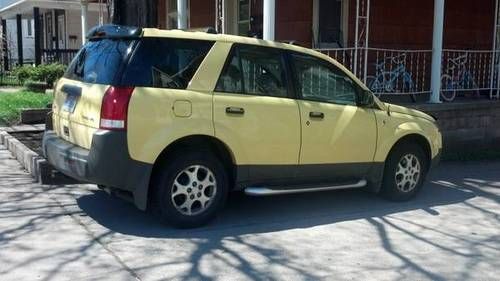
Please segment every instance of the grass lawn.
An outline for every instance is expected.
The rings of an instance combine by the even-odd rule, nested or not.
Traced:
[[[7,92],[3,92],[0,88],[0,126],[12,125],[18,122],[21,109],[26,108],[45,108],[48,104],[52,102],[52,95],[47,95],[47,94],[31,92],[23,90],[13,93]]]

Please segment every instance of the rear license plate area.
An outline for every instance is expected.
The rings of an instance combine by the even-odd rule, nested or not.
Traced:
[[[75,109],[79,99],[81,95],[81,88],[77,86],[67,85],[63,85],[62,89],[60,90],[65,93],[66,93],[66,98],[63,104],[62,109],[64,111],[71,113],[73,113]]]

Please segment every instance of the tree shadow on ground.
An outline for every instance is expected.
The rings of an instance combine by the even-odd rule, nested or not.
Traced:
[[[268,197],[248,197],[241,193],[235,193],[230,196],[226,207],[218,218],[207,226],[189,230],[180,230],[160,224],[149,214],[136,210],[133,205],[111,197],[100,191],[78,198],[77,203],[82,210],[99,224],[114,232],[130,236],[173,239],[187,239],[195,246],[187,260],[190,264],[189,270],[185,272],[184,278],[196,277],[211,278],[201,270],[202,260],[208,256],[218,260],[251,279],[275,278],[275,275],[257,268],[233,247],[228,247],[228,243],[235,243],[264,257],[269,264],[277,265],[302,278],[314,280],[323,277],[308,269],[302,262],[282,254],[286,250],[271,241],[262,244],[249,242],[246,235],[267,233],[295,229],[302,229],[354,220],[365,220],[375,229],[382,248],[390,255],[399,260],[402,266],[393,269],[403,279],[409,271],[415,272],[420,276],[434,280],[447,279],[402,253],[397,245],[393,244],[386,232],[395,231],[441,251],[475,261],[469,270],[489,257],[477,249],[478,246],[490,247],[490,240],[497,238],[490,237],[483,241],[469,240],[435,228],[426,229],[463,245],[471,253],[464,253],[407,230],[398,223],[419,223],[417,222],[399,222],[391,216],[402,212],[421,210],[433,216],[440,216],[435,207],[460,203],[474,207],[469,201],[476,196],[484,196],[492,200],[498,200],[498,196],[471,185],[474,181],[459,176],[452,179],[431,179],[415,200],[403,203],[389,202],[362,190],[349,190]],[[150,264],[147,268],[166,266],[166,264]],[[469,269],[465,269],[460,276],[467,278]],[[231,264],[228,260],[228,256],[237,261]],[[485,184],[499,179],[490,178]],[[487,214],[488,210],[480,209],[480,211]],[[216,253],[225,252],[224,257]]]
[[[360,190],[349,190],[264,197],[252,197],[239,193],[234,193],[229,196],[227,205],[216,220],[204,227],[188,230],[178,230],[166,225],[160,224],[151,214],[139,211],[131,204],[110,196],[105,192],[96,190],[93,194],[86,195],[77,199],[78,205],[84,212],[98,223],[115,232],[123,234],[144,237],[167,238],[206,238],[209,232],[221,232],[229,236],[256,233],[263,233],[298,228],[306,228],[349,220],[363,219],[419,209],[435,214],[433,207],[463,202],[476,196],[469,191],[434,183],[428,183],[426,187],[414,201],[400,203],[387,201],[373,194]]]
[[[296,278],[314,280],[324,277],[307,263],[307,258],[290,256],[291,245],[286,246],[278,241],[253,239],[260,234],[338,224],[345,221],[363,220],[376,231],[373,239],[378,239],[380,248],[399,261],[400,266],[387,268],[381,263],[379,270],[395,271],[401,279],[415,277],[406,275],[409,271],[418,273],[422,278],[437,280],[446,278],[434,268],[427,267],[393,241],[391,233],[397,232],[413,241],[467,260],[467,267],[460,270],[459,279],[468,279],[471,272],[486,260],[494,263],[494,257],[487,251],[500,252],[499,236],[491,235],[478,239],[464,237],[450,231],[444,231],[436,227],[431,227],[420,221],[405,221],[404,216],[396,216],[402,212],[421,210],[432,216],[440,216],[438,206],[458,204],[499,223],[499,215],[471,198],[482,197],[493,204],[500,203],[498,193],[490,187],[498,188],[497,166],[486,176],[467,172],[465,168],[457,171],[455,175],[432,177],[415,200],[403,203],[388,202],[373,194],[359,190],[350,190],[269,197],[248,197],[240,193],[232,194],[226,207],[218,218],[207,226],[195,229],[181,230],[160,224],[149,214],[138,210],[132,205],[96,189],[91,193],[78,191],[79,186],[54,188],[50,196],[54,199],[42,205],[24,205],[21,213],[17,205],[42,195],[46,190],[35,189],[28,193],[17,192],[10,197],[10,202],[0,202],[0,217],[22,217],[26,213],[27,222],[0,230],[0,248],[15,245],[16,240],[36,233],[51,223],[57,223],[60,216],[70,216],[92,234],[90,238],[77,246],[12,262],[0,272],[9,273],[51,259],[53,266],[47,272],[46,280],[60,276],[75,262],[91,260],[94,252],[102,247],[111,252],[109,244],[118,243],[118,248],[124,248],[117,239],[134,240],[136,248],[124,251],[142,251],[143,257],[147,256],[152,259],[141,263],[131,262],[126,269],[133,275],[174,265],[187,265],[181,274],[170,276],[179,279],[212,279],[213,275],[207,274],[203,264],[210,260],[210,265],[218,264],[249,279],[287,279],[287,276],[279,276],[273,271],[264,269],[254,257],[258,257],[274,267],[283,268]],[[162,244],[151,245],[153,251],[149,257],[148,249],[141,249],[149,243],[172,242],[176,240],[189,250],[187,256],[176,253],[162,252]],[[431,233],[435,233],[460,246],[455,249],[448,244],[434,241],[422,233],[408,230],[408,224]],[[60,195],[67,195],[71,192],[71,200],[58,201]],[[81,214],[92,218],[91,222],[78,219]],[[112,256],[125,266],[116,252]],[[94,221],[100,229],[96,231]],[[65,212],[57,211],[60,206]],[[8,257],[2,262],[7,265]]]

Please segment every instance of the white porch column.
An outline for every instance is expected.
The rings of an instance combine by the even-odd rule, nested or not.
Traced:
[[[186,29],[188,28],[187,15],[187,0],[177,0],[177,28],[180,29]]]
[[[443,37],[444,15],[444,10],[445,0],[434,0],[434,12],[433,35],[432,64],[431,79],[431,96],[429,102],[432,103],[440,103],[441,77],[442,54],[443,48]]]
[[[266,40],[275,40],[275,0],[264,0],[263,11],[263,39]]]
[[[86,0],[82,0],[81,3],[81,14],[82,40],[82,45],[86,43],[87,27],[87,20],[88,4]]]

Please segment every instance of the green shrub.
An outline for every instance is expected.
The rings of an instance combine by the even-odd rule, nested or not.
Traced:
[[[13,73],[17,78],[20,83],[23,84],[28,80],[37,80],[31,78],[35,76],[35,67],[31,66],[22,66],[15,68],[13,71]]]
[[[45,93],[45,90],[50,88],[50,87],[47,82],[36,81],[32,81],[28,80],[23,85],[26,89],[26,90],[34,92],[43,93]]]
[[[23,66],[19,67],[14,70],[14,74],[18,79],[21,84],[25,84],[25,82],[29,80],[32,81],[47,82],[48,87],[52,87],[55,81],[63,76],[66,68],[66,66],[62,64],[56,63],[51,64],[45,64],[39,65],[35,67],[31,66]]]
[[[49,85],[47,86],[52,87],[55,81],[56,81],[64,75],[66,68],[66,66],[62,64],[56,63],[53,64],[41,65],[37,67],[39,70],[40,79],[36,79],[39,81],[44,81]]]

